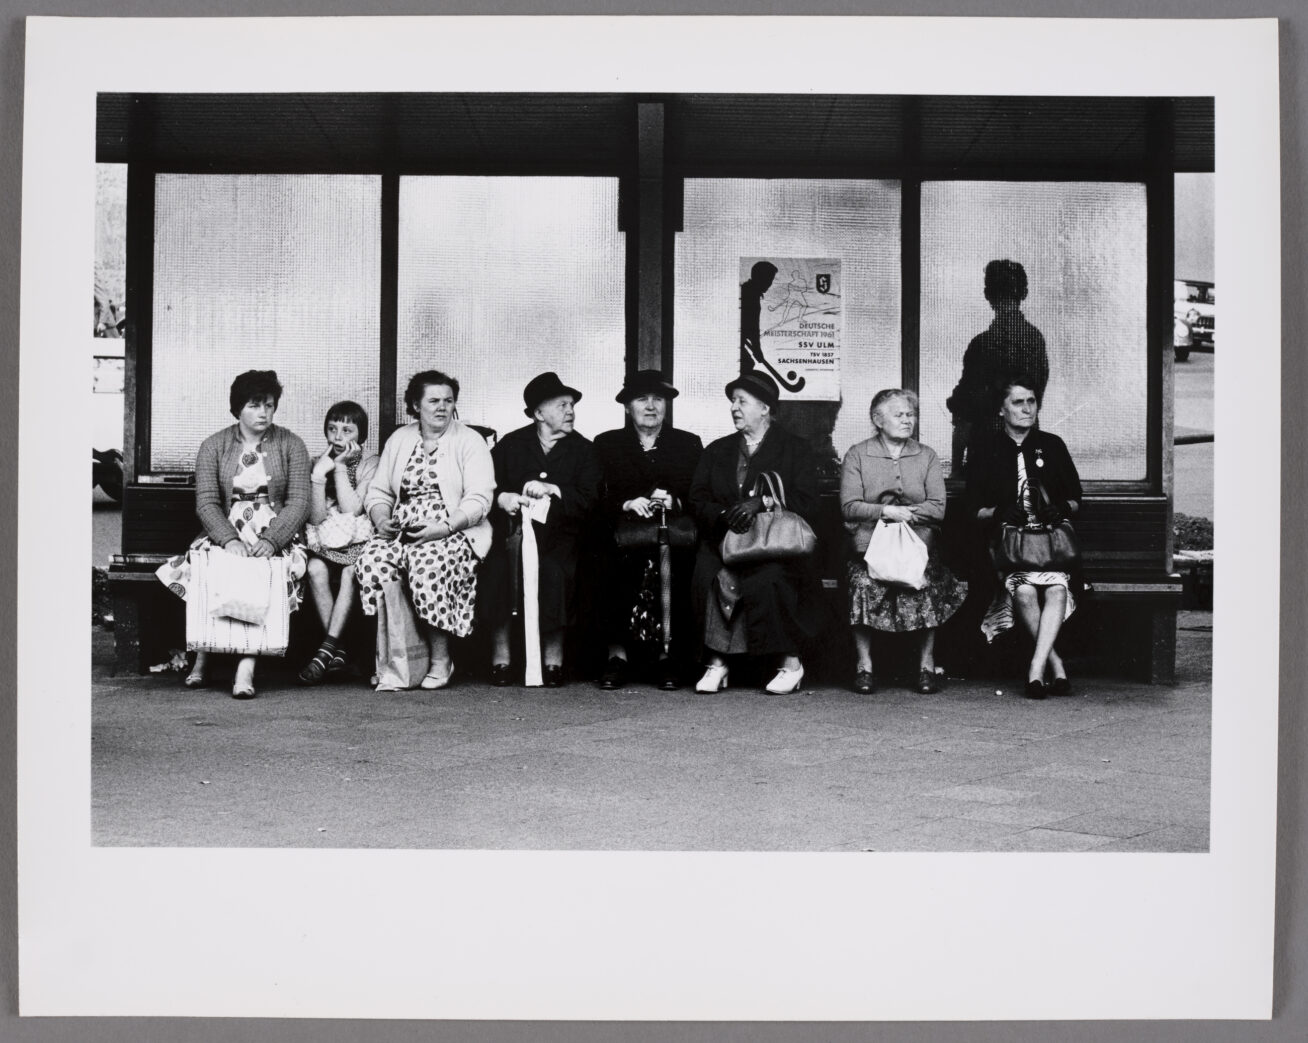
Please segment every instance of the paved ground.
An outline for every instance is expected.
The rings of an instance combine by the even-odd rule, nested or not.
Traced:
[[[457,684],[444,692],[377,694],[357,686],[294,687],[289,677],[266,673],[260,699],[237,703],[221,689],[190,693],[175,678],[108,677],[106,636],[98,634],[93,706],[93,823],[95,843],[110,845],[749,850],[1206,851],[1208,841],[1211,615],[1186,612],[1179,635],[1180,685],[1166,689],[1099,679],[1081,682],[1074,697],[1035,702],[1022,699],[1016,686],[956,682],[934,697],[889,689],[867,698],[829,687],[784,698],[736,688],[711,697],[639,687],[607,694],[581,682],[556,691]]]

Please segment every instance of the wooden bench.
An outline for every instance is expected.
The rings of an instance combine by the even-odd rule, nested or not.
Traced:
[[[156,579],[155,570],[169,558],[184,551],[200,530],[195,513],[195,492],[192,484],[129,483],[123,488],[121,552],[112,556],[107,574],[113,607],[115,654],[115,672],[147,673],[150,666],[167,660],[172,649],[185,649],[184,609],[181,602]]]
[[[1098,672],[1162,685],[1175,682],[1175,617],[1181,603],[1182,577],[1166,567],[1168,502],[1163,496],[1089,495],[1075,522],[1084,558],[1083,575],[1088,587],[1060,639],[1060,649]],[[1013,645],[988,647],[978,626],[993,593],[994,573],[984,565],[986,550],[981,533],[967,514],[960,486],[951,492],[940,544],[946,563],[971,586],[967,603],[939,632],[936,658],[951,671],[967,676],[1003,675],[1013,664],[995,661],[1012,653]],[[818,512],[819,567],[826,590],[825,625],[818,654],[829,662],[815,663],[817,678],[832,683],[845,683],[852,670],[852,642],[848,635],[845,543],[837,493],[827,492]],[[880,637],[875,655],[886,662],[888,671],[907,674],[917,666],[914,644]]]
[[[1168,503],[1162,496],[1088,496],[1076,521],[1085,560],[1084,575],[1090,587],[1065,633],[1068,653],[1097,661],[1106,671],[1157,684],[1175,681],[1175,626],[1182,595],[1182,576],[1165,568]],[[124,488],[122,553],[114,555],[108,574],[115,624],[115,670],[146,673],[150,665],[166,661],[170,649],[185,648],[182,604],[153,575],[162,562],[185,549],[199,530],[194,511],[194,489],[191,485],[131,483]],[[818,566],[826,593],[824,635],[814,678],[838,684],[847,672],[852,646],[845,620],[845,545],[838,495],[828,492],[822,496],[817,527],[820,537]],[[978,664],[976,605],[941,632],[941,658],[966,673]],[[958,572],[967,575],[967,561],[978,552],[958,495],[950,499],[943,548]]]

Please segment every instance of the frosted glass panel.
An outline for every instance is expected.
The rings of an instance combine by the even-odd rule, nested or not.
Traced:
[[[902,372],[900,346],[900,186],[896,181],[815,180],[687,179],[684,197],[684,230],[676,239],[675,382],[682,393],[676,404],[676,425],[701,433],[706,442],[733,431],[723,388],[739,371],[741,258],[819,258],[840,260],[843,304],[840,373],[841,402],[831,440],[838,455],[870,433],[867,408],[873,394],[881,388],[900,385]],[[785,273],[781,273],[763,300],[764,307],[784,291]]]
[[[982,294],[986,262],[1007,257],[1024,265],[1030,288],[1022,311],[1045,337],[1050,373],[1040,425],[1066,440],[1083,479],[1140,480],[1145,478],[1147,421],[1146,201],[1144,185],[1090,183],[929,182],[922,185],[921,436],[950,463],[951,419],[944,403],[960,376],[963,354],[970,340],[988,327],[995,315]]]
[[[233,420],[227,407],[231,379],[248,368],[275,369],[285,389],[276,421],[304,438],[312,453],[322,445],[322,418],[332,401],[354,398],[377,419],[380,292],[380,178],[372,176],[279,175],[160,175],[156,177],[151,466],[163,470],[191,470],[200,441]]]
[[[621,413],[613,398],[622,385],[625,368],[625,237],[617,228],[617,179],[530,177],[402,177],[400,207],[397,419],[405,419],[402,396],[410,375],[425,368],[438,368],[461,381],[460,414],[465,421],[494,427],[501,435],[526,423],[520,392],[533,375],[551,369],[584,395],[577,413],[577,430],[589,437],[621,423]]]

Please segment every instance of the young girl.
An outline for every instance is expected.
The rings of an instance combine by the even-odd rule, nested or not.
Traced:
[[[363,508],[364,496],[378,466],[377,454],[364,455],[361,446],[368,437],[368,413],[357,403],[346,400],[330,406],[323,425],[328,449],[313,463],[310,480],[310,508],[306,534],[310,552],[307,575],[310,592],[326,633],[321,646],[299,674],[300,681],[307,686],[321,682],[328,673],[342,669],[347,662],[340,641],[356,599],[354,563],[373,531]]]

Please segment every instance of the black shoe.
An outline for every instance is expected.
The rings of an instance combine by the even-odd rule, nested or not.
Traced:
[[[933,671],[921,670],[915,688],[916,692],[923,694],[932,694],[937,693],[940,689],[939,683],[936,675]]]
[[[1034,699],[1045,699],[1048,693],[1042,681],[1038,680],[1029,680],[1026,684],[1024,693],[1027,698]]]
[[[658,665],[658,687],[665,691],[676,691],[680,686],[677,670],[671,659],[661,659]]]
[[[871,671],[865,671],[861,670],[856,672],[851,688],[852,691],[857,694],[868,695],[873,693],[875,689],[873,675]]]
[[[563,686],[563,670],[561,665],[545,665],[543,668],[543,682],[545,687],[552,688],[558,688]]]
[[[494,687],[507,687],[512,683],[511,670],[511,664],[493,664],[491,672],[491,682]]]
[[[1071,687],[1068,677],[1055,677],[1047,688],[1050,695],[1057,696],[1066,696],[1071,694]]]
[[[622,687],[624,682],[627,668],[627,661],[621,657],[613,656],[608,661],[605,669],[599,680],[599,688],[606,690],[614,690]]]

